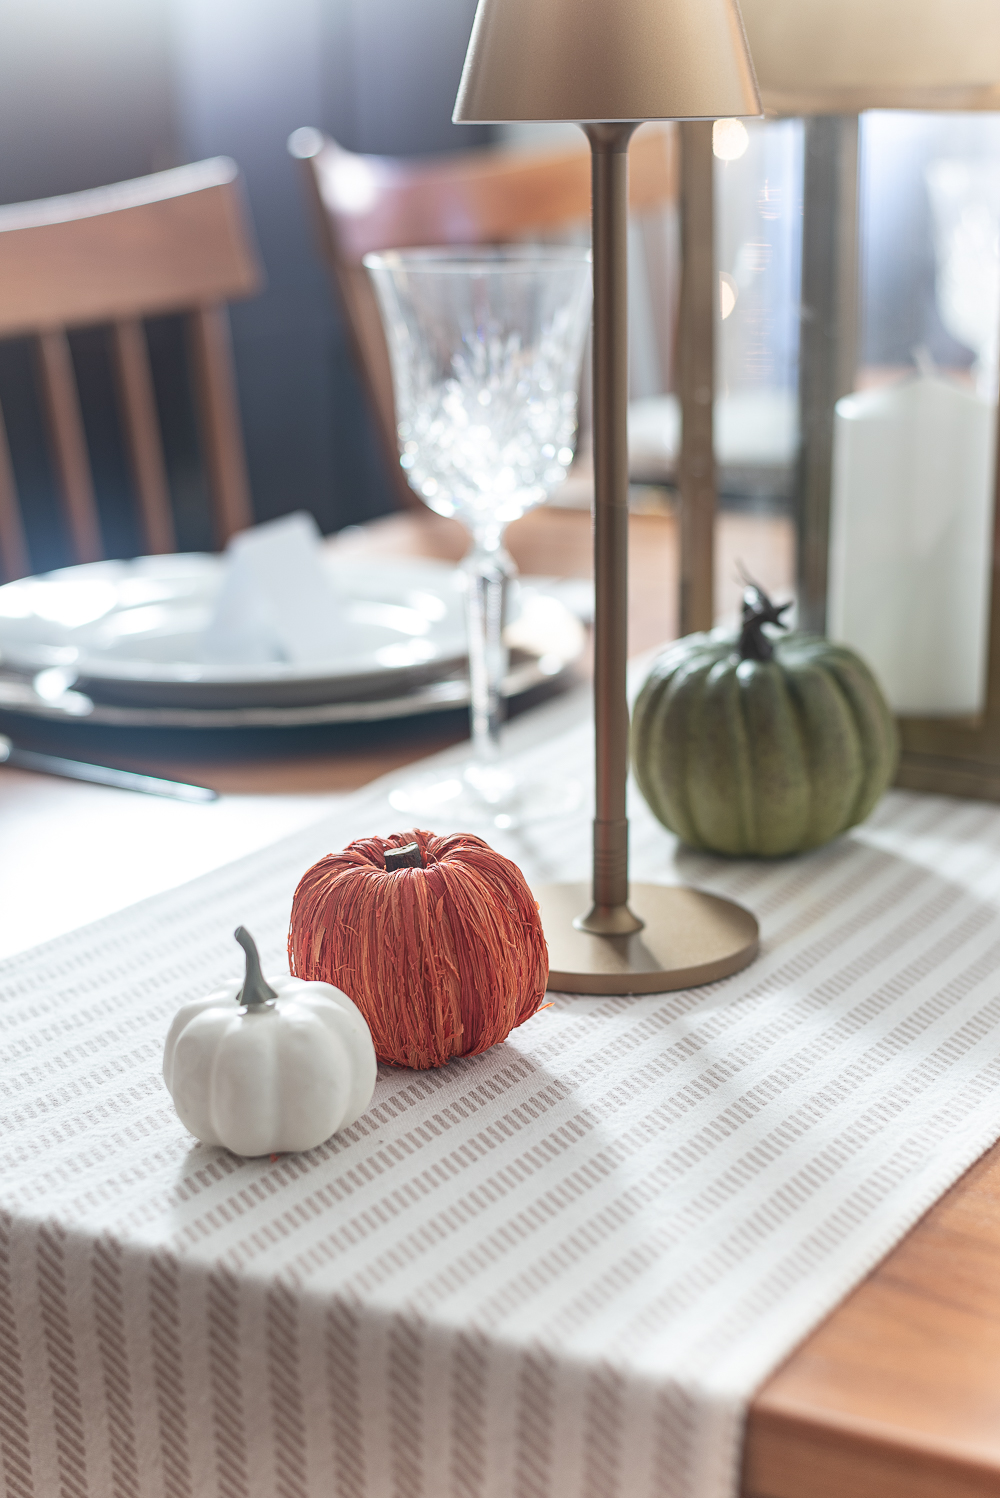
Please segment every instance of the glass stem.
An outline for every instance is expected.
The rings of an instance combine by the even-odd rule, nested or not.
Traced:
[[[498,526],[473,531],[473,546],[462,562],[466,577],[466,601],[469,651],[471,732],[474,763],[484,767],[495,765],[500,755],[500,738],[506,710],[501,690],[507,667],[507,652],[503,642],[503,631],[506,618],[508,584],[516,574],[515,564],[501,545],[502,531]]]

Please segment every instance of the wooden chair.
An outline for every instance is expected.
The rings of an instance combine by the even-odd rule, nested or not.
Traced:
[[[83,563],[105,555],[67,329],[109,323],[121,411],[145,546],[153,554],[177,549],[143,317],[181,312],[188,313],[194,389],[218,545],[252,517],[225,302],[255,293],[262,282],[235,162],[219,157],[131,181],[56,198],[0,207],[0,338],[32,336],[36,342],[41,390],[60,495],[75,558]],[[31,567],[7,440],[0,412],[0,566],[8,579],[26,574]]]
[[[534,235],[549,235],[589,221],[591,199],[590,152],[581,133],[579,146],[541,152],[506,149],[483,149],[427,159],[400,159],[351,153],[316,129],[305,127],[294,132],[288,142],[289,153],[301,163],[307,194],[313,205],[323,251],[339,295],[358,366],[371,403],[401,506],[420,505],[400,470],[390,364],[377,303],[362,261],[365,254],[391,248],[513,242]],[[630,205],[641,213],[677,199],[678,169],[673,131],[647,126],[634,137],[630,152]]]

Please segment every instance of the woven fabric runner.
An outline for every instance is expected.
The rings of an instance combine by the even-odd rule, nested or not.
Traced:
[[[812,855],[774,863],[726,862],[681,851],[635,800],[633,876],[692,883],[746,902],[762,922],[763,953],[745,973],[696,991],[640,998],[559,998],[489,1053],[428,1074],[382,1069],[372,1107],[349,1132],[304,1155],[245,1161],[191,1140],[177,1120],[159,1074],[163,1039],[174,1009],[240,969],[231,931],[241,921],[258,937],[268,969],[282,970],[291,892],[308,863],[358,834],[402,829],[377,785],[341,804],[334,818],[203,878],[0,966],[3,1113],[0,1182],[0,1453],[10,1498],[734,1498],[745,1409],[756,1386],[1000,1133],[1000,811],[978,804],[893,792],[865,827]],[[494,840],[535,879],[586,876],[589,830],[585,817]],[[576,725],[521,753],[522,766],[589,774],[589,731]]]

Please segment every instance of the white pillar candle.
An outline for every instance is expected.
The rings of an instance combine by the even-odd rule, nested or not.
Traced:
[[[985,689],[993,503],[996,408],[991,402],[951,380],[923,374],[894,386],[852,394],[838,401],[835,419],[828,608],[829,636],[856,649],[872,667],[895,712],[919,715],[968,715],[982,710]]]

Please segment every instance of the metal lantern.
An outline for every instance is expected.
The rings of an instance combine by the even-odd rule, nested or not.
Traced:
[[[1000,263],[995,256],[1000,217],[1000,168],[993,160],[992,124],[981,112],[1000,111],[1000,6],[990,0],[745,0],[741,7],[767,113],[806,116],[799,393],[800,447],[797,476],[797,585],[799,625],[843,639],[871,660],[898,715],[903,749],[898,783],[909,787],[1000,799],[1000,582],[995,555],[997,500],[995,367],[1000,314]],[[911,347],[875,368],[873,322],[885,317],[894,273],[859,299],[859,268],[873,261],[871,240],[859,256],[859,113],[876,110],[936,112],[937,121],[916,116],[868,116],[863,127],[862,179],[884,224],[886,197],[899,186],[904,139],[951,135],[950,148],[926,149],[921,188],[926,208],[922,231],[896,217],[896,254],[914,256],[914,237],[925,236],[924,265],[936,266],[935,329],[946,356],[936,362],[915,320]],[[859,300],[869,309],[865,334],[859,338]],[[954,112],[979,112],[980,120],[959,121]],[[861,223],[861,244],[873,224]]]

